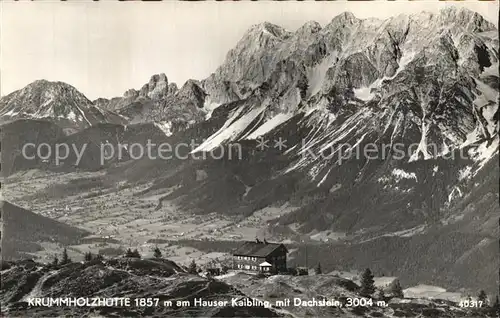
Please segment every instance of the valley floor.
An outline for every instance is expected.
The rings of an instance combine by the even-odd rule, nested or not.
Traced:
[[[200,216],[179,211],[174,204],[160,199],[169,192],[157,193],[143,193],[152,185],[148,184],[139,184],[131,185],[124,182],[118,182],[111,184],[102,184],[106,177],[102,172],[54,173],[31,170],[10,176],[3,189],[5,200],[36,213],[88,231],[94,234],[84,240],[85,244],[70,247],[72,252],[82,254],[88,251],[96,253],[103,249],[114,250],[122,250],[130,247],[137,248],[144,255],[152,254],[151,247],[157,244],[164,248],[167,254],[175,260],[194,258],[201,261],[215,257],[221,257],[220,253],[204,254],[192,248],[177,246],[166,246],[162,241],[168,242],[186,239],[228,241],[252,240],[263,235],[263,231],[268,221],[294,209],[286,206],[279,208],[266,208],[243,220],[233,217],[222,216],[216,213]],[[53,257],[42,251],[39,256],[43,259]],[[45,244],[46,249],[50,251],[53,244]]]

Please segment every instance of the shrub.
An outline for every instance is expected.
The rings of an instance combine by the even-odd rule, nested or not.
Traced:
[[[189,266],[187,272],[188,270],[188,273],[196,275],[197,273],[198,275],[197,265],[195,261],[193,259]]]

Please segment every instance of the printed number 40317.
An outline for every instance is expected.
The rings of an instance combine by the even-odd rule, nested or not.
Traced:
[[[459,305],[460,307],[469,308],[479,308],[483,306],[483,301],[467,300],[462,300],[464,301],[460,301]]]

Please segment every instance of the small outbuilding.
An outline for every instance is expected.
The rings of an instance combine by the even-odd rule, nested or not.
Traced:
[[[261,272],[270,272],[271,270],[273,265],[267,262],[262,262],[264,263],[259,264],[259,268]]]

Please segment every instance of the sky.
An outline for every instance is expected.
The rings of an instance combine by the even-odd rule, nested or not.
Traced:
[[[434,12],[445,6],[464,6],[481,14],[490,21],[498,25],[498,1],[469,1],[455,2],[433,1],[351,1],[315,2],[311,1],[207,2],[167,1],[160,2],[74,1],[64,2],[57,1],[35,2],[0,2],[0,95],[4,96],[38,79],[65,82],[74,86],[91,100],[101,97],[109,98],[121,95],[130,88],[140,89],[153,74],[165,73],[170,82],[175,82],[180,86],[188,79],[205,79],[224,61],[226,54],[252,25],[266,21],[274,23],[293,31],[308,21],[314,20],[325,26],[334,16],[348,10],[359,18],[375,17],[385,18],[401,13],[413,13],[424,10]]]

